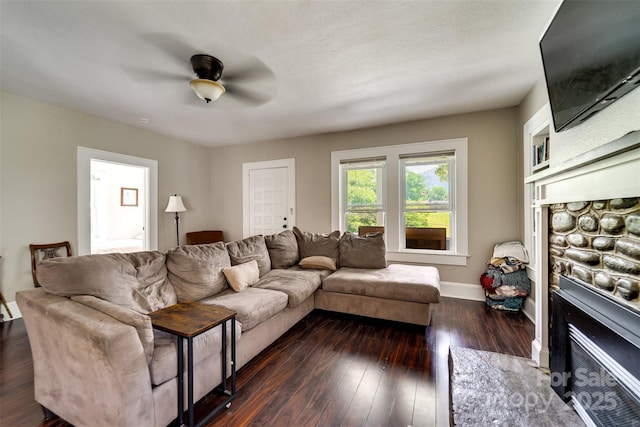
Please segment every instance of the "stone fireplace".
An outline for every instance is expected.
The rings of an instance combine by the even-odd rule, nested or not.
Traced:
[[[556,392],[568,400],[573,394],[575,407],[589,425],[614,425],[624,419],[602,421],[598,416],[610,417],[613,412],[605,411],[595,415],[589,411],[595,402],[589,401],[581,408],[574,396],[597,397],[624,396],[619,389],[591,389],[580,389],[581,381],[575,382],[577,372],[604,372],[601,383],[605,386],[618,387],[621,383],[624,390],[633,389],[630,397],[615,401],[616,407],[623,408],[622,402],[630,402],[632,418],[640,413],[640,379],[636,361],[640,353],[640,130],[625,136],[530,177],[527,181],[535,187],[535,219],[538,232],[535,237],[536,276],[539,280],[535,285],[536,336],[532,346],[532,358],[542,367],[551,367]],[[615,372],[623,372],[621,377],[614,376]]]
[[[574,202],[550,205],[549,210],[549,221],[550,229],[548,254],[551,268],[549,283],[552,291],[558,288],[560,275],[573,277],[614,297],[640,312],[640,197],[607,200]]]

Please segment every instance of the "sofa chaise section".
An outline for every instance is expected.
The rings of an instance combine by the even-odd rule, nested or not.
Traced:
[[[428,326],[431,318],[430,304],[439,302],[440,292],[439,271],[435,267],[393,264],[383,269],[364,269],[343,267],[323,280],[322,289],[316,293],[316,308],[365,316]]]

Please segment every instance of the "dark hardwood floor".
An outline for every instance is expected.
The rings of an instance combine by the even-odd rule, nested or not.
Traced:
[[[524,315],[490,310],[481,302],[442,298],[433,315],[431,326],[427,328],[315,310],[238,372],[238,393],[230,409],[224,411],[211,421],[208,426],[421,426],[448,425],[448,348],[452,345],[529,357],[535,327]],[[69,426],[58,418],[44,422],[39,405],[33,400],[33,370],[28,339],[22,318],[0,326],[0,426]],[[196,405],[196,417],[213,407],[219,399],[211,394]]]

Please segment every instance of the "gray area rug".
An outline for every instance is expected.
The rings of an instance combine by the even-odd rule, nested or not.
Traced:
[[[502,354],[451,346],[449,354],[451,409],[451,425],[460,426],[523,426],[576,427],[585,425],[572,408],[561,400],[551,388],[548,375],[531,365],[531,360]]]

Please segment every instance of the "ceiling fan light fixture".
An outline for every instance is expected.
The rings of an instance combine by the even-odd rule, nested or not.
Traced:
[[[215,81],[206,79],[194,79],[189,82],[191,87],[199,98],[203,100],[207,103],[215,101],[226,91],[224,87],[219,83]]]

